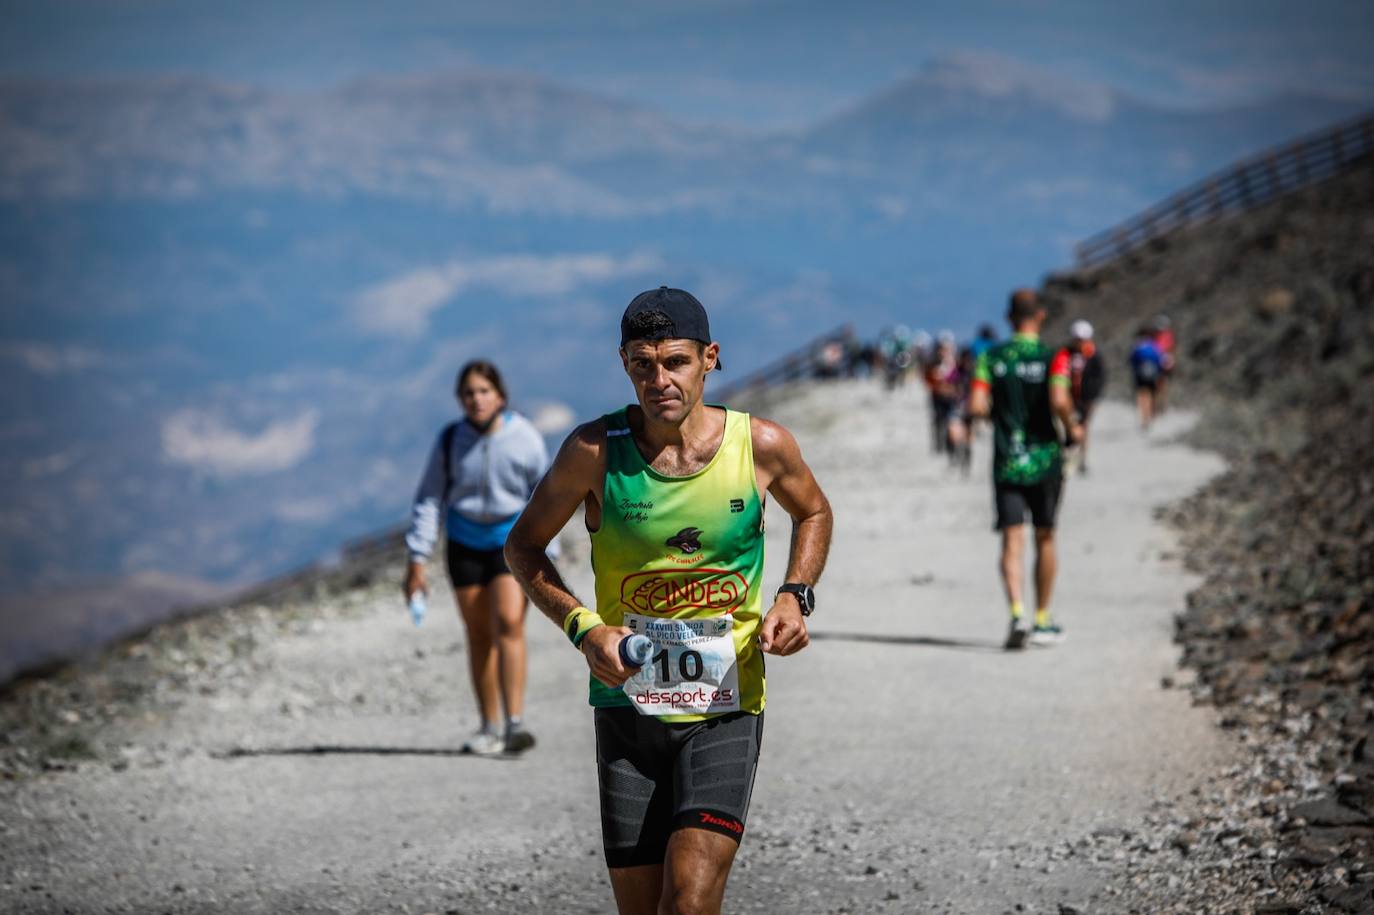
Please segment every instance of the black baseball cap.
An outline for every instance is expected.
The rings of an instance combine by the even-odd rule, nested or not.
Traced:
[[[634,340],[690,339],[709,345],[712,341],[706,310],[694,296],[685,290],[661,286],[657,289],[643,292],[634,297],[627,307],[621,319],[621,347]],[[632,328],[633,319],[640,314],[652,314],[659,318],[655,321],[640,323],[640,327]],[[716,370],[724,369],[717,359]]]

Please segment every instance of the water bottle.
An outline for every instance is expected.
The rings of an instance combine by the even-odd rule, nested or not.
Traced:
[[[653,654],[653,643],[647,636],[640,634],[633,634],[622,639],[619,644],[619,654],[622,665],[626,667],[639,668],[649,661]]]
[[[417,628],[421,625],[425,616],[427,609],[427,602],[424,590],[416,590],[409,600],[409,611],[414,624]]]

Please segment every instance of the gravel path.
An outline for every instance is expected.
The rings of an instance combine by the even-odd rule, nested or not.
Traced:
[[[998,650],[1007,620],[995,572],[986,438],[966,480],[928,453],[925,397],[913,388],[888,394],[863,382],[804,388],[769,412],[796,432],[836,511],[835,544],[806,653],[770,664],[768,721],[748,833],[726,896],[731,912],[1126,912],[1133,846],[1150,847],[1151,810],[1185,801],[1207,775],[1237,764],[1240,751],[1182,691],[1160,688],[1176,670],[1170,623],[1192,581],[1181,569],[1172,535],[1153,519],[1153,508],[1189,493],[1222,467],[1216,458],[1170,443],[1187,419],[1171,414],[1143,441],[1126,407],[1108,403],[1097,418],[1092,476],[1069,484],[1061,517],[1061,575],[1055,606],[1070,638],[1059,648],[1008,655]],[[236,621],[234,659],[187,678],[175,701],[149,704],[141,717],[108,725],[103,744],[117,750],[67,768],[0,781],[0,911],[153,911],[600,912],[612,909],[601,858],[585,668],[554,626],[532,615],[529,719],[540,745],[522,760],[476,760],[455,754],[473,719],[459,624],[447,597],[435,595],[425,627],[414,630],[390,585],[329,598],[284,625],[265,611]],[[781,579],[788,531],[785,515],[770,515],[766,591]],[[583,545],[565,562],[579,594],[592,594]]]

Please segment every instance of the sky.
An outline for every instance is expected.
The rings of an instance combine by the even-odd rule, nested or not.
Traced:
[[[30,0],[0,4],[7,25],[0,33],[0,74],[18,77],[80,77],[188,73],[277,88],[325,86],[370,74],[479,69],[529,72],[630,100],[685,119],[758,129],[798,127],[845,108],[849,102],[918,70],[929,60],[964,53],[994,54],[1053,70],[1074,81],[1109,85],[1156,102],[1199,108],[1291,91],[1367,97],[1374,93],[1374,3],[1287,0],[1122,2],[1091,1],[994,3],[983,0],[937,0],[921,4],[865,1],[843,3],[766,0],[623,2],[568,0],[497,3],[416,2],[384,5],[360,0],[308,4],[261,0],[228,3],[199,0]]]

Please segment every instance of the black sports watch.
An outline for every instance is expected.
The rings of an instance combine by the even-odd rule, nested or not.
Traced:
[[[796,598],[800,606],[801,612],[804,617],[809,617],[815,609],[815,593],[811,586],[803,583],[785,583],[777,591],[775,597],[785,592],[793,594]]]

